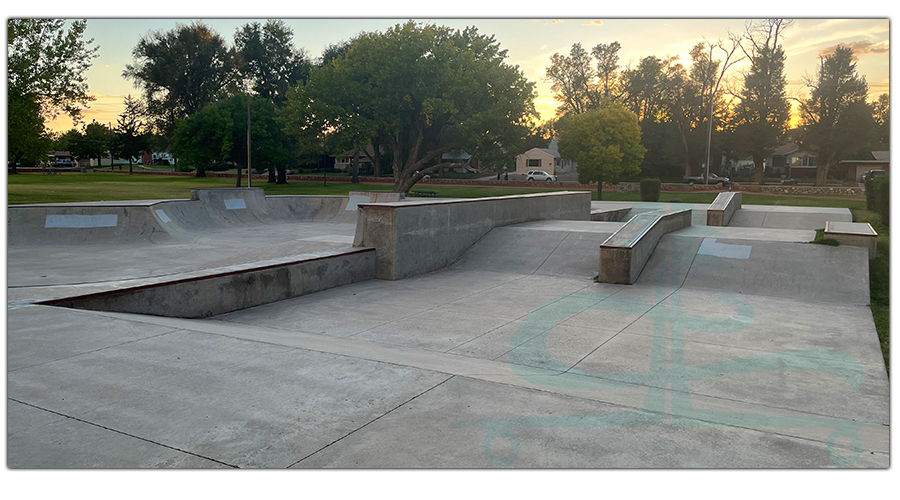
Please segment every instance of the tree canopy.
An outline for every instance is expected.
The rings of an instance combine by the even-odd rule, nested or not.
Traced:
[[[148,115],[154,118],[154,124],[159,131],[171,132],[176,119],[184,118],[192,115],[204,107],[236,90],[236,60],[234,51],[219,34],[200,21],[187,25],[180,24],[168,32],[154,31],[142,37],[133,50],[135,62],[126,66],[123,76],[142,89]]]
[[[810,98],[800,103],[801,127],[799,141],[802,147],[817,153],[816,185],[825,185],[829,168],[839,162],[846,153],[856,150],[859,144],[866,142],[874,126],[871,109],[865,100],[868,93],[868,87],[864,77],[857,73],[852,49],[844,45],[837,45],[834,53],[822,59],[815,79],[807,83],[811,90]]]
[[[7,59],[8,63],[7,82],[7,104],[8,160],[12,167],[12,173],[17,173],[16,164],[44,162],[52,142],[45,128],[45,120],[66,113],[76,120],[80,119],[81,109],[95,99],[89,94],[85,74],[100,47],[90,47],[94,39],[84,40],[83,35],[87,25],[86,20],[74,21],[68,25],[63,19],[9,19],[7,34]]]
[[[91,46],[93,39],[84,40],[83,35],[87,25],[87,20],[74,21],[67,27],[64,19],[8,19],[8,91],[10,96],[32,96],[41,105],[42,115],[52,118],[61,113],[65,113],[76,119],[80,117],[81,108],[95,99],[88,92],[85,74],[100,48]]]
[[[395,191],[405,192],[426,174],[437,169],[441,154],[457,148],[464,149],[475,157],[484,157],[502,150],[515,151],[528,132],[528,125],[536,113],[533,106],[534,84],[527,81],[518,67],[505,64],[506,53],[493,37],[479,34],[476,28],[461,30],[409,22],[382,32],[363,33],[354,39],[346,53],[313,70],[307,88],[292,94],[296,101],[290,108],[305,113],[301,122],[320,122],[328,134],[344,135],[348,142],[366,143],[374,137],[379,137],[392,152]]]
[[[208,105],[193,115],[178,122],[173,139],[173,151],[189,165],[196,168],[198,177],[203,177],[207,168],[230,164],[247,167],[247,120],[246,95],[239,94]],[[279,170],[279,183],[285,183],[284,170],[290,161],[289,153],[292,149],[289,138],[284,132],[276,116],[276,109],[273,102],[259,96],[250,98],[251,130],[251,152],[252,166],[258,173],[267,168]]]
[[[619,104],[608,104],[600,108],[575,115],[568,116],[559,134],[559,151],[561,156],[574,161],[578,164],[578,178],[581,183],[598,182],[598,199],[602,201],[602,182],[616,183],[622,175],[635,174],[640,171],[639,167],[646,150],[641,144],[641,129],[636,115]]]
[[[239,58],[239,71],[244,78],[248,78],[252,83],[252,90],[260,96],[280,105],[285,101],[287,90],[299,81],[305,81],[308,77],[311,64],[303,51],[296,48],[293,43],[293,31],[281,20],[269,20],[263,25],[258,22],[246,24],[237,30],[234,37],[236,51]]]

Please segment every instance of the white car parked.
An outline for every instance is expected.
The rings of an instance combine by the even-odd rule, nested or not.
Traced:
[[[534,170],[527,172],[526,177],[528,181],[556,181],[558,176],[548,174],[547,172],[538,170]]]

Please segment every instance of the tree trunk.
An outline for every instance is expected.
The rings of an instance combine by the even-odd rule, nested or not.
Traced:
[[[129,158],[129,175],[131,175],[133,174],[133,170],[132,161],[130,157]]]
[[[18,174],[16,164],[14,161],[12,164],[12,169],[11,174]]]
[[[827,186],[827,178],[828,172],[830,165],[826,164],[820,164],[816,169],[816,177],[815,186]]]
[[[269,167],[267,170],[268,176],[267,183],[277,183],[276,172],[275,167]]]
[[[277,179],[276,184],[287,184],[286,175],[286,170],[288,169],[284,165],[276,167],[277,175]]]
[[[359,154],[358,145],[354,143],[354,155],[352,169],[352,177],[351,184],[359,184],[359,159],[360,155]]]
[[[602,187],[603,185],[602,174],[600,174],[598,180],[598,201],[602,201]]]
[[[380,143],[377,138],[371,141],[373,148],[373,152],[374,158],[369,158],[372,160],[373,166],[374,171],[373,172],[374,176],[378,177],[382,175],[381,171],[380,156]]]
[[[761,185],[763,181],[764,171],[764,167],[763,160],[759,158],[754,158],[754,182]]]
[[[195,177],[202,178],[206,178],[205,167],[202,166],[198,166],[196,170]]]
[[[236,186],[234,186],[238,188],[242,187],[242,169],[239,165],[237,169],[236,182]]]

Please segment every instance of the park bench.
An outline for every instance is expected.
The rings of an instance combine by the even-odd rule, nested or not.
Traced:
[[[414,190],[410,193],[415,197],[436,197],[436,192],[432,191],[420,190]]]
[[[49,175],[55,175],[59,173],[58,169],[54,167],[44,167],[43,169],[43,173]]]

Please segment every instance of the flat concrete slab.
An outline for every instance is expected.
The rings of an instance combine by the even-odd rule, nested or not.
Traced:
[[[492,229],[451,268],[397,281],[370,280],[202,320],[68,309],[29,304],[30,300],[77,287],[102,287],[104,279],[136,279],[178,257],[163,245],[106,247],[110,262],[126,267],[129,255],[140,261],[135,270],[105,275],[100,266],[68,269],[55,258],[11,252],[8,319],[7,466],[11,468],[216,467],[314,468],[488,468],[503,467],[636,468],[659,467],[821,468],[830,467],[885,468],[889,466],[889,387],[868,302],[867,259],[865,249],[802,244],[810,227],[693,227],[663,237],[636,285],[599,284],[583,261],[596,266],[597,248],[617,223],[544,221]],[[176,264],[201,268],[208,259],[260,259],[279,245],[328,244],[352,234],[352,228],[318,222],[291,235],[288,225],[203,234],[224,253],[210,258],[196,242],[180,248],[196,251]],[[68,284],[42,287],[31,273],[41,269],[48,282]]]

